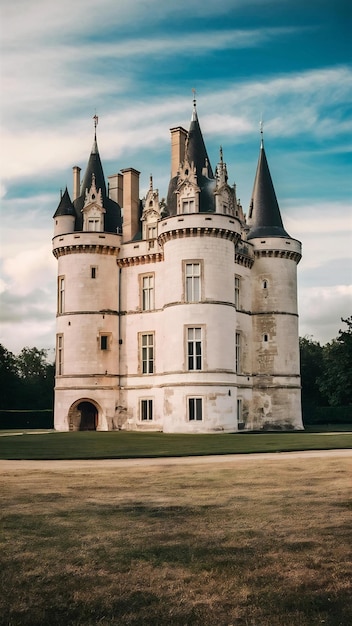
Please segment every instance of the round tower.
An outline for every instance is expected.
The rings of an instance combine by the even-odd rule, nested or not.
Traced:
[[[302,429],[298,318],[297,299],[297,265],[301,258],[301,243],[293,238],[285,231],[268,165],[262,137],[257,169],[248,219],[249,230],[247,238],[254,247],[254,263],[252,269],[252,343],[253,399],[246,428],[276,430]]]
[[[53,245],[53,253],[58,261],[57,301],[56,370],[54,423],[56,430],[106,430],[112,428],[119,385],[119,276],[116,260],[121,242],[121,236],[118,231],[121,226],[120,206],[107,197],[103,172],[95,135],[93,146],[79,195],[72,204],[66,189],[54,216],[55,222]],[[75,168],[75,186],[77,190],[77,172],[80,168]]]

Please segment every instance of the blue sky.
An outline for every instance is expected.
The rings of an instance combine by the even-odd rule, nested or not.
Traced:
[[[192,89],[196,89],[199,119],[213,168],[222,144],[231,182],[236,182],[238,196],[247,211],[254,180],[259,149],[259,120],[263,119],[266,151],[286,230],[303,244],[303,258],[298,267],[299,285],[300,335],[310,335],[323,344],[337,336],[342,318],[352,314],[352,165],[352,86],[351,3],[346,0],[222,0],[221,4],[198,0],[160,2],[156,0],[60,0],[1,0],[1,232],[0,273],[1,311],[0,342],[15,353],[25,346],[53,348],[55,334],[56,262],[51,254],[52,218],[59,201],[60,188],[72,190],[72,165],[86,166],[93,139],[93,115],[99,115],[98,142],[106,176],[131,166],[141,171],[141,194],[147,191],[150,173],[161,196],[166,195],[170,172],[169,128],[179,125],[188,128],[192,109]]]

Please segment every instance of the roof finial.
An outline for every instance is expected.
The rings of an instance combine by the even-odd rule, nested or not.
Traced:
[[[221,145],[220,148],[220,163],[223,163],[223,149]]]
[[[265,147],[264,146],[263,135],[263,128],[264,124],[263,121],[263,117],[261,114],[260,125],[261,141],[261,148]]]
[[[196,89],[194,88],[192,88],[193,96],[193,108],[192,117],[192,121],[196,121],[197,119],[196,102]]]
[[[96,141],[96,130],[98,123],[98,117],[96,113],[96,112],[95,110],[95,115],[93,116],[94,124],[95,133],[94,138]]]
[[[152,175],[150,175],[149,182],[149,189],[152,190],[153,190],[153,179]]]

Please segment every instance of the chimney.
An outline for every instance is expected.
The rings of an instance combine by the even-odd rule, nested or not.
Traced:
[[[180,163],[184,162],[185,154],[185,150],[187,135],[187,131],[183,128],[179,126],[170,129],[171,135],[171,178],[175,177],[179,169]]]
[[[118,203],[122,208],[123,204],[123,175],[119,173],[108,177],[109,185],[109,198]]]
[[[80,195],[80,176],[81,168],[77,166],[73,166],[73,201],[77,199]]]
[[[138,231],[139,229],[139,206],[140,202],[139,197],[139,178],[140,172],[132,168],[121,169],[123,177],[123,240],[124,242],[132,240]]]

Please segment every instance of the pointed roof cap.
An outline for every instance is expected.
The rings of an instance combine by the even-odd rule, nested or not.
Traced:
[[[198,119],[195,97],[193,100],[193,109],[186,145],[186,156],[190,164],[193,163],[196,169],[197,177],[202,176],[203,168],[208,167],[208,176],[210,179],[214,178],[213,172],[210,163]]]
[[[94,139],[86,170],[81,185],[80,196],[74,200],[74,205],[76,216],[76,225],[75,230],[82,230],[83,224],[82,210],[85,200],[86,191],[90,189],[92,185],[93,177],[95,182],[96,189],[101,191],[103,206],[106,211],[104,220],[105,224],[104,229],[107,232],[117,233],[117,229],[121,227],[121,211],[120,206],[107,195],[107,189],[102,164],[99,153],[96,134],[97,116],[94,116],[95,126]]]
[[[251,239],[259,237],[290,237],[284,228],[278,203],[275,191],[269,169],[264,147],[263,136],[262,136],[259,156],[256,174],[249,211],[248,224],[250,228],[247,239]]]
[[[59,216],[68,215],[74,216],[76,215],[75,210],[70,198],[67,187],[66,185],[65,191],[60,200],[59,204],[53,217],[55,218]]]

